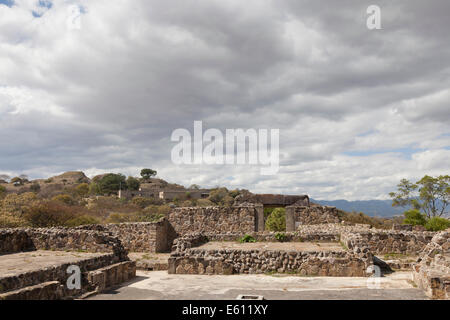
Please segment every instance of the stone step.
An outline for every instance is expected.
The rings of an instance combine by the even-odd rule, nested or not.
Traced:
[[[65,283],[63,284],[59,281],[48,281],[7,291],[0,295],[0,300],[49,300],[72,299],[76,297],[82,299],[94,294],[101,292],[106,289],[110,288],[132,279],[136,276],[136,263],[133,261],[124,261],[93,270],[82,273],[82,282],[81,289],[70,290],[65,287]]]
[[[82,273],[85,273],[103,267],[105,267],[113,263],[115,256],[109,253],[101,254],[92,257],[86,256],[82,254],[74,260],[63,260],[55,262],[51,261],[52,257],[48,257],[49,261],[40,261],[37,264],[36,259],[39,258],[40,251],[29,251],[31,252],[3,255],[3,269],[0,269],[0,293],[4,293],[15,290],[41,284],[50,281],[54,281],[65,282],[68,276],[67,271],[70,265],[75,265],[79,267]],[[30,267],[18,269],[10,268],[15,266],[16,260],[27,260]],[[54,252],[50,252],[56,256],[69,253],[65,252]],[[16,258],[20,255],[20,259]],[[9,258],[11,261],[7,263]]]
[[[56,281],[49,281],[37,285],[29,286],[15,290],[0,294],[0,301],[3,300],[58,300],[63,298],[64,293],[63,287],[60,282]]]
[[[91,287],[97,292],[101,292],[106,289],[115,286],[132,279],[136,276],[136,265],[135,261],[124,261],[105,267],[92,271],[88,272],[87,277],[88,282]]]

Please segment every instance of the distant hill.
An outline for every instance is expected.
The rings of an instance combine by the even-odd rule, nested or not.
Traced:
[[[358,201],[336,200],[329,201],[325,200],[317,200],[311,199],[312,202],[324,205],[337,207],[339,209],[349,212],[355,211],[356,212],[362,212],[370,216],[386,217],[390,217],[398,215],[402,215],[406,208],[398,207],[392,207],[392,200],[364,200]]]

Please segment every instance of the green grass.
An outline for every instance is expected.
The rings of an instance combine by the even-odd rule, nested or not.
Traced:
[[[247,243],[252,242],[252,243],[256,242],[256,239],[250,235],[247,234],[245,235],[240,239],[239,240],[240,243]]]
[[[401,259],[410,257],[409,255],[397,253],[386,253],[388,254],[384,254],[384,259],[388,259],[392,258]]]
[[[345,243],[341,241],[339,242],[343,249],[347,251],[348,250],[349,250]]]

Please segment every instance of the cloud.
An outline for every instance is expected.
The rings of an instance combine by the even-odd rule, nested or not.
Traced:
[[[205,186],[223,185],[248,189],[258,192],[308,193],[315,198],[369,199],[385,197],[402,177],[415,179],[425,174],[447,174],[450,142],[448,100],[449,96],[450,44],[447,40],[449,1],[438,0],[426,4],[422,1],[378,1],[382,11],[382,30],[370,31],[366,28],[366,9],[370,1],[236,1],[182,1],[177,6],[162,0],[138,1],[126,5],[118,1],[56,1],[43,5],[34,0],[16,0],[12,6],[0,5],[0,172],[13,174],[26,173],[33,177],[42,177],[68,170],[83,170],[92,175],[110,171],[137,174],[142,167],[154,167],[164,179],[186,185],[196,183]],[[202,120],[205,128],[270,128],[280,128],[280,172],[277,176],[261,177],[259,167],[243,166],[175,166],[170,159],[172,131],[178,128],[192,129],[194,120]],[[82,9],[75,18],[71,5]],[[79,19],[79,29],[71,24],[74,18]]]

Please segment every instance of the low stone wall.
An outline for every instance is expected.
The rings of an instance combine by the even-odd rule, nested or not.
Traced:
[[[439,233],[435,235],[430,243],[425,247],[420,256],[417,263],[413,266],[413,281],[421,288],[422,288],[429,297],[435,299],[450,299],[450,230]]]
[[[19,252],[26,251],[34,250],[33,244],[30,238],[24,229],[0,229],[0,255],[3,254]]]
[[[363,231],[358,233],[348,232],[341,232],[341,240],[348,248],[361,247],[368,247],[373,254],[382,254],[395,253],[411,255],[418,255],[431,240],[434,234],[433,232],[415,232],[397,231],[389,230],[391,231],[372,230],[370,231]]]
[[[107,224],[102,225],[98,224],[82,226],[76,228],[76,229],[87,230],[92,230],[106,232],[119,239],[126,250],[130,252],[169,252],[172,246],[173,241],[177,236],[172,227],[166,218],[162,218],[158,221],[154,222],[133,222],[129,223]]]
[[[66,273],[67,264],[56,266],[49,270],[41,270],[25,274],[15,277],[9,277],[9,282],[1,281],[6,279],[0,278],[0,300],[56,300],[80,297],[84,294],[89,293],[97,293],[131,279],[135,277],[136,273],[136,265],[134,261],[126,261],[110,264],[115,260],[105,261],[103,256],[102,259],[97,259],[85,261],[76,264],[80,267],[82,272],[81,279],[81,288],[72,290],[68,289],[65,284],[69,275]],[[11,288],[20,288],[11,291]]]
[[[61,283],[65,284],[69,275],[67,274],[67,270],[70,265],[77,265],[82,273],[84,273],[120,262],[117,256],[113,254],[106,254],[101,256],[87,259],[80,258],[78,261],[56,265],[49,268],[36,270],[12,276],[0,276],[0,293],[20,288],[37,285],[40,283],[48,281],[58,281]]]
[[[255,222],[257,213],[254,205],[244,205],[243,206],[225,207],[185,207],[175,208],[171,210],[167,217],[168,220],[178,235],[184,235],[195,232],[207,232],[216,233],[237,232],[246,233],[256,231],[256,226]]]
[[[337,211],[336,207],[322,206],[294,206],[294,217],[295,223],[302,225],[326,224],[331,223],[339,223],[340,221]]]
[[[96,230],[77,228],[73,229],[67,228],[39,228],[31,229],[27,228],[9,229],[0,230],[0,243],[1,253],[6,255],[23,251],[45,250],[58,251],[82,251],[99,253],[90,258],[82,257],[68,263],[61,263],[42,268],[37,267],[33,270],[21,273],[0,274],[0,299],[58,299],[78,296],[92,289],[93,285],[88,278],[89,271],[100,270],[106,279],[105,284],[113,284],[120,280],[129,279],[136,272],[135,263],[128,260],[127,252],[120,240],[109,232],[105,232],[102,227],[91,227]],[[81,282],[81,289],[69,290],[65,284],[70,275],[66,272],[71,264],[79,267],[82,273]],[[50,290],[56,290],[52,294]]]
[[[74,229],[59,227],[53,228],[27,228],[5,229],[0,229],[0,254],[14,253],[24,251],[41,250],[77,251],[114,253],[120,260],[127,260],[127,252],[121,243],[119,239],[106,232],[81,229]]]
[[[131,252],[168,252],[172,246],[172,243],[175,236],[171,235],[171,227],[166,219],[164,218],[157,222],[131,223],[110,224],[104,225],[105,229],[111,232],[120,239],[126,249]]]
[[[128,281],[136,276],[136,261],[124,261],[95,270],[89,272],[86,276],[88,284],[88,287],[93,288],[95,292],[99,293],[106,289],[122,283]]]
[[[106,232],[88,230],[64,228],[39,228],[37,229],[27,229],[26,232],[33,244],[35,250],[81,251],[92,252],[112,252],[121,260],[128,260],[127,252],[119,239]]]
[[[169,259],[169,273],[180,274],[232,274],[236,273],[247,274],[272,272],[285,273],[297,273],[301,275],[316,276],[366,276],[366,266],[365,262],[351,252],[335,251],[337,252],[307,252],[268,250],[211,250],[189,249],[182,253],[174,253]]]
[[[11,291],[7,293],[0,294],[0,301],[5,300],[58,300],[63,299],[64,295],[63,287],[60,282],[56,281],[50,281],[42,283],[36,285],[23,288]]]
[[[297,273],[301,275],[318,276],[366,276],[368,267],[373,264],[373,257],[368,247],[358,246],[345,251],[336,251],[308,252],[276,250],[253,250],[231,249],[208,250],[195,248],[209,241],[235,241],[243,235],[230,233],[224,234],[193,233],[175,240],[169,260],[169,273],[180,274],[221,274],[278,272],[283,273]],[[339,241],[339,234],[309,234],[308,237],[329,242],[329,239]],[[251,234],[259,241],[277,241],[274,233],[264,233]],[[301,233],[285,233],[290,241],[301,240]]]

